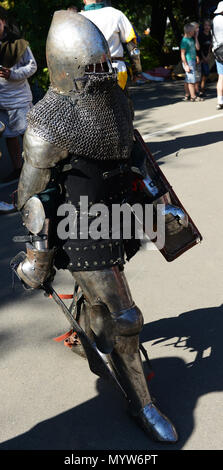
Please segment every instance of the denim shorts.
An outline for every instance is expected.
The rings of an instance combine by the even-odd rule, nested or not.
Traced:
[[[196,64],[195,70],[195,74],[196,82],[200,82],[201,80],[201,66],[200,64]]]
[[[218,75],[223,75],[223,63],[221,63],[216,60],[216,66]]]
[[[15,137],[20,135],[24,133],[27,127],[27,121],[26,117],[28,112],[31,108],[32,107],[32,103],[28,103],[28,104],[21,108],[8,110],[0,109],[0,120],[4,123],[6,127],[4,133],[3,132],[3,137]]]
[[[187,72],[185,71],[185,82],[188,83],[195,84],[196,82],[196,62],[194,61],[190,61],[192,62],[188,62],[188,64],[190,68],[190,72]],[[185,70],[184,66],[184,64],[182,64],[184,69]]]

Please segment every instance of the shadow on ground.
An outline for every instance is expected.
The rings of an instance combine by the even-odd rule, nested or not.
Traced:
[[[165,348],[173,345],[177,348],[185,348],[197,353],[195,360],[187,364],[181,359],[177,357],[165,357],[153,360],[152,364],[155,372],[155,377],[152,382],[152,393],[156,397],[158,406],[172,419],[178,430],[180,438],[176,445],[171,446],[172,449],[182,449],[194,430],[194,412],[197,400],[205,394],[223,390],[222,359],[222,344],[223,306],[214,308],[200,309],[184,313],[176,317],[162,319],[145,325],[141,338],[142,342],[152,341],[152,347],[159,343],[165,343]],[[171,449],[165,444],[154,443],[140,430],[126,413],[122,397],[102,380],[98,378],[97,385],[98,396],[78,406],[48,420],[41,422],[27,432],[0,444],[0,450],[34,449],[32,450],[53,449],[104,450]],[[203,357],[204,352],[208,348],[212,349],[209,357]],[[75,383],[73,387],[72,393],[75,393]]]
[[[140,111],[147,109],[161,107],[173,104],[183,100],[184,94],[184,80],[179,80],[174,81],[170,80],[171,81],[157,82],[151,82],[144,85],[138,86],[130,86],[130,95],[133,101],[135,111]],[[205,99],[206,100],[210,99],[216,96],[216,83],[210,83],[207,88],[207,95]],[[191,104],[189,103],[185,103],[185,107]]]
[[[180,157],[183,151],[184,150],[192,148],[201,147],[214,144],[222,141],[222,131],[216,131],[212,132],[208,132],[200,134],[185,136],[177,137],[173,136],[168,140],[162,140],[162,135],[159,141],[152,141],[147,142],[148,147],[153,154],[155,159],[158,160],[169,155],[175,154],[176,157]],[[207,158],[209,155],[207,151]]]

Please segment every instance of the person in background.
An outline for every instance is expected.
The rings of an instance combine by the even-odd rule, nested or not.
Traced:
[[[124,52],[123,45],[125,45],[127,49],[131,64],[133,74],[132,78],[135,82],[142,72],[140,57],[140,52],[138,48],[136,34],[133,27],[127,17],[119,10],[109,6],[104,2],[93,0],[83,0],[84,5],[84,11],[79,12],[93,22],[98,27],[105,37],[108,43],[112,59],[112,64],[114,68],[117,68],[118,72],[118,83],[121,88],[125,89],[128,77],[127,70],[124,60]]]
[[[11,203],[10,205],[9,203],[2,201],[0,201],[0,214],[7,214],[16,210],[14,204]],[[0,138],[4,132],[5,128],[5,124],[0,121]],[[0,152],[0,159],[2,156],[2,152]]]
[[[211,24],[210,20],[206,19],[203,21],[203,25],[199,33],[198,40],[200,45],[200,49],[201,71],[201,77],[200,92],[199,96],[203,97],[204,95],[205,97],[205,84],[210,72],[208,63],[210,58],[211,49],[212,43]]]
[[[193,102],[201,101],[201,98],[196,96],[195,90],[196,76],[196,46],[199,50],[199,46],[197,43],[197,37],[195,37],[195,29],[193,24],[189,23],[184,26],[184,36],[181,41],[180,47],[181,51],[181,55],[182,65],[184,69],[186,74],[185,79],[185,95],[184,100],[187,101],[189,100]]]
[[[190,23],[194,26],[194,36],[196,52],[196,72],[195,74],[196,78],[195,87],[195,91],[196,95],[201,97],[200,92],[201,72],[201,68],[200,49],[200,45],[198,37],[199,35],[199,23],[195,22]]]
[[[221,45],[223,45],[223,1],[220,1],[217,8],[214,12],[215,16],[213,20],[213,51],[219,47]],[[223,109],[223,63],[220,62],[216,60],[216,66],[218,75],[217,88],[217,104],[216,109],[219,110]]]
[[[23,135],[27,127],[26,118],[27,113],[32,106],[32,93],[27,79],[33,75],[37,69],[37,65],[27,41],[22,38],[17,28],[10,26],[7,17],[7,11],[2,7],[0,7],[0,120],[5,124],[6,128],[4,132],[8,151],[11,158],[13,169],[12,173],[1,182],[7,182],[18,178],[20,174],[22,165],[21,147],[19,137]]]
[[[72,5],[68,7],[67,10],[72,11],[75,13],[78,13],[78,8],[76,6]]]

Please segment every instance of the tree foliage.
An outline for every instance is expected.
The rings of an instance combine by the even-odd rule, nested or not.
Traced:
[[[143,60],[149,61],[159,60],[166,37],[168,37],[168,42],[171,46],[171,41],[179,44],[184,22],[187,20],[196,20],[198,13],[198,0],[157,0],[117,0],[113,0],[111,5],[123,11],[130,20],[142,38],[142,44]],[[30,45],[38,64],[38,70],[37,74],[40,78],[41,85],[47,83],[45,48],[47,35],[54,11],[61,9],[65,9],[72,4],[76,5],[79,10],[84,7],[82,0],[8,0],[0,1],[0,5],[8,9],[11,20],[16,22],[21,30],[24,37],[29,41]],[[147,40],[144,36],[144,31],[148,26],[151,30],[151,39]],[[166,30],[168,16],[170,23]]]
[[[18,1],[10,0],[0,1],[0,5],[9,8],[9,14],[11,21],[15,21],[19,27],[23,35],[29,42],[32,50],[40,68],[44,67],[46,65],[45,52],[46,37],[48,32],[54,11],[61,9],[66,9],[72,2],[72,0],[20,0]],[[80,9],[82,2],[75,0],[74,2]]]

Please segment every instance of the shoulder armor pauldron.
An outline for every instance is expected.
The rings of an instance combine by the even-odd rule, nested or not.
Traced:
[[[24,150],[23,155],[25,160],[35,168],[41,168],[41,169],[54,167],[58,162],[68,157],[68,150],[63,150],[51,143],[43,139],[35,134],[34,130],[28,127],[25,133],[24,138]]]

